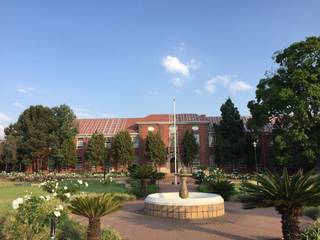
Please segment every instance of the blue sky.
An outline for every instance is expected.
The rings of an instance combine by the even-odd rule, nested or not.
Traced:
[[[65,103],[72,107],[79,117],[124,117],[142,116],[152,113],[167,113],[172,111],[172,98],[177,97],[177,112],[219,115],[219,108],[229,95],[243,115],[249,114],[246,106],[248,101],[254,98],[255,87],[265,72],[277,68],[271,58],[274,52],[288,46],[291,43],[320,33],[320,2],[316,0],[304,1],[234,1],[118,1],[19,1],[9,0],[0,2],[0,130],[16,119],[23,110],[30,105],[40,104],[53,106]]]

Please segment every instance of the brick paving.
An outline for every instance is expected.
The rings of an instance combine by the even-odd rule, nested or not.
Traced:
[[[242,209],[241,203],[229,202],[225,203],[226,214],[222,217],[216,218],[211,220],[191,221],[186,221],[167,219],[144,215],[143,210],[143,200],[137,200],[125,204],[122,209],[112,214],[102,218],[102,226],[106,227],[110,226],[116,229],[124,239],[131,240],[191,240],[207,240],[211,239],[218,240],[267,240],[280,239],[281,235],[280,216],[271,208],[246,210]],[[165,191],[173,191],[176,187],[169,185],[160,187]],[[301,218],[302,226],[311,222],[308,218]]]

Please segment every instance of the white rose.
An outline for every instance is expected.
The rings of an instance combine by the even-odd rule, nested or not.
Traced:
[[[83,181],[82,180],[78,180],[78,182],[81,186],[83,183]]]
[[[72,197],[71,196],[71,195],[72,194],[68,193],[63,194],[68,198]]]
[[[46,197],[46,200],[50,201],[49,200],[51,199],[49,195],[46,195],[45,199]]]
[[[58,211],[54,211],[54,215],[57,217],[60,217],[61,215],[62,214]]]
[[[88,187],[88,183],[86,181],[85,183],[85,187]]]
[[[59,210],[63,210],[63,206],[61,204],[57,206],[58,211]]]
[[[65,185],[64,190],[67,190],[67,186],[66,187]]]
[[[22,204],[23,202],[23,198],[17,198],[16,201],[18,204]]]

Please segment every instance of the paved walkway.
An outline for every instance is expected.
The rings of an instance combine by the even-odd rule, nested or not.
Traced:
[[[110,226],[116,229],[124,239],[133,240],[194,240],[192,239],[201,240],[213,239],[216,240],[265,240],[280,239],[281,233],[281,228],[279,215],[271,208],[263,209],[243,210],[241,203],[227,202],[225,204],[226,214],[222,217],[216,218],[212,220],[188,222],[147,216],[143,214],[143,201],[140,200],[127,203],[121,210],[107,216],[102,219],[102,226]],[[173,186],[167,185],[161,188],[162,190],[169,191],[175,190]],[[311,220],[303,218],[301,223],[306,224]]]

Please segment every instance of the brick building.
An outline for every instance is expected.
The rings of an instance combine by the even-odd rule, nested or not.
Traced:
[[[174,137],[173,124],[173,114],[154,114],[141,118],[119,118],[97,119],[79,119],[79,132],[76,138],[77,151],[78,155],[78,159],[75,169],[81,172],[85,163],[85,147],[89,140],[91,135],[96,132],[101,133],[107,138],[106,147],[110,149],[111,145],[112,137],[118,132],[122,130],[127,130],[130,134],[136,150],[136,158],[134,162],[137,164],[146,162],[145,155],[145,141],[148,131],[155,133],[160,133],[161,137],[167,148],[167,162],[161,168],[162,172],[170,173],[174,172],[174,154],[173,141]],[[180,165],[180,150],[182,147],[182,139],[186,130],[192,131],[199,145],[199,153],[198,158],[194,159],[193,166],[198,166],[204,164],[210,166],[216,166],[215,149],[215,141],[214,124],[218,124],[222,117],[212,117],[204,115],[192,114],[176,114],[177,134],[177,159],[179,167]],[[267,156],[262,156],[265,151],[261,151],[262,163],[266,161]],[[246,168],[245,163],[240,163],[240,168]],[[245,124],[249,117],[242,117]],[[224,165],[223,167],[227,169],[232,166]]]

